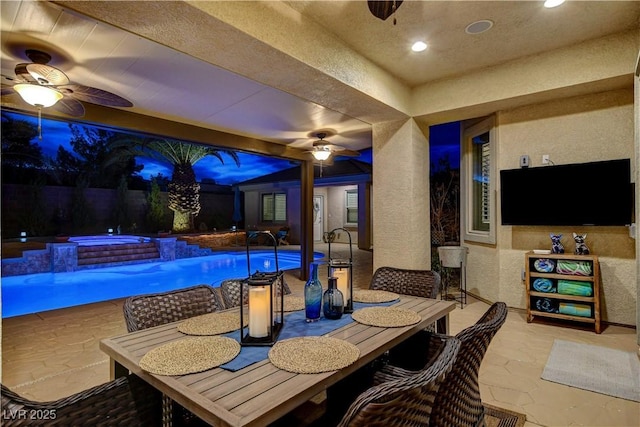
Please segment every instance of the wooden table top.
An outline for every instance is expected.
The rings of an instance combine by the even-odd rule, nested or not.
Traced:
[[[360,357],[355,363],[341,370],[318,374],[297,374],[280,370],[270,363],[268,359],[255,363],[235,372],[217,368],[198,373],[180,376],[162,376],[147,373],[139,368],[139,361],[150,349],[185,337],[177,328],[178,322],[147,329],[112,338],[101,340],[100,347],[112,360],[140,377],[204,420],[217,426],[256,426],[271,423],[324,390],[331,385],[365,365],[428,325],[448,315],[455,307],[455,302],[401,295],[400,300],[394,307],[401,307],[413,310],[421,315],[422,321],[415,325],[398,328],[382,328],[363,325],[355,321],[326,335],[348,341],[360,349]]]

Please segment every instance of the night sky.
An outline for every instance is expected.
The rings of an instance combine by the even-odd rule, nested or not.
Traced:
[[[198,181],[208,178],[214,180],[217,184],[230,185],[296,166],[291,161],[238,152],[240,167],[236,166],[232,158],[222,153],[224,164],[214,157],[206,157],[195,164],[194,169]],[[434,126],[430,129],[431,158],[432,163],[437,165],[437,158],[448,155],[453,168],[459,168],[459,123],[452,123]],[[34,139],[42,148],[43,155],[55,158],[57,150],[60,145],[72,152],[70,144],[71,133],[67,122],[54,120],[42,119],[42,140]],[[170,165],[161,164],[146,158],[139,157],[135,160],[144,167],[140,174],[145,180],[160,173],[167,177],[171,177],[172,170]],[[37,118],[31,116],[14,113],[2,112],[15,119],[28,121],[37,126]],[[372,164],[372,149],[361,151],[361,156],[356,159]]]

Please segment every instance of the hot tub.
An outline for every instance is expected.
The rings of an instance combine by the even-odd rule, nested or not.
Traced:
[[[151,238],[132,235],[95,235],[93,236],[77,236],[69,238],[69,242],[74,242],[81,246],[91,246],[114,245],[121,244],[144,243],[151,242]]]

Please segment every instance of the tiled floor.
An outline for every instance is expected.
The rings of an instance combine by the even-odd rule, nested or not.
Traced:
[[[620,399],[557,384],[539,379],[555,338],[597,345],[633,352],[637,351],[635,329],[609,325],[600,336],[593,332],[527,322],[522,310],[510,310],[507,321],[493,340],[482,364],[480,375],[482,397],[485,402],[527,414],[527,426],[640,426],[640,403]],[[28,398],[50,401],[107,381],[109,376],[108,359],[99,349],[99,341],[103,338],[126,333],[121,300],[6,319],[2,320],[2,383]],[[471,299],[464,309],[457,308],[451,315],[451,332],[455,333],[476,321],[489,308],[486,303]],[[367,287],[371,274],[372,257],[370,252],[355,250],[354,255],[354,282],[357,287]],[[287,274],[287,282],[295,292],[300,292],[303,285],[294,272]],[[326,253],[326,247],[315,248]]]

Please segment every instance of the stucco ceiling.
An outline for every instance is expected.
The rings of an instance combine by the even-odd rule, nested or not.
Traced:
[[[16,63],[29,62],[24,52],[26,48],[38,48],[52,55],[51,65],[62,69],[74,82],[107,90],[129,99],[134,105],[131,112],[304,149],[309,148],[315,132],[328,131],[330,141],[356,151],[371,146],[371,123],[411,115],[401,97],[427,82],[460,75],[547,51],[639,27],[640,1],[570,1],[556,9],[544,9],[541,1],[404,1],[396,13],[396,24],[373,17],[364,1],[221,2],[83,2],[1,1],[2,46],[1,69],[3,85],[11,85]],[[365,93],[357,87],[375,76],[376,81],[392,82],[399,103],[379,102],[375,93]],[[468,24],[481,19],[492,20],[493,28],[483,34],[471,35],[464,33]],[[31,112],[35,111],[16,95],[2,97],[2,106]],[[409,44],[421,38],[430,46],[424,53],[411,53]]]

